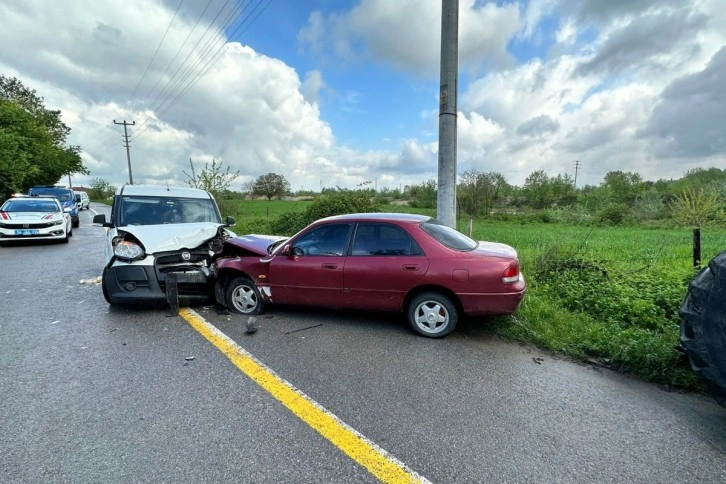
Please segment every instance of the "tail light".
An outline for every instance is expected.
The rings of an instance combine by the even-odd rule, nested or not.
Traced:
[[[518,282],[520,278],[520,270],[519,263],[515,261],[511,263],[503,273],[502,276],[502,281],[506,284],[510,284]]]

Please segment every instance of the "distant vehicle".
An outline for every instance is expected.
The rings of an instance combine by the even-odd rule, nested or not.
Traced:
[[[69,211],[72,221],[72,227],[79,227],[79,220],[78,207],[75,200],[75,196],[72,190],[66,187],[49,185],[45,185],[43,186],[36,186],[29,189],[28,195],[33,196],[51,196],[57,198],[61,203],[63,209],[71,209]]]
[[[89,209],[90,205],[90,199],[86,191],[74,191],[74,195],[77,206],[79,211],[84,209]]]
[[[57,240],[68,243],[68,237],[72,236],[72,221],[68,209],[63,209],[59,201],[53,197],[31,197],[24,196],[7,199],[0,207],[0,244],[12,241],[33,240]]]
[[[93,217],[93,224],[107,227],[106,242],[106,262],[102,276],[102,290],[106,301],[111,304],[168,303],[172,306],[182,300],[201,301],[212,299],[214,286],[212,282],[211,265],[215,256],[221,253],[224,240],[235,235],[227,227],[235,223],[231,216],[223,223],[214,197],[207,191],[192,188],[143,185],[123,185],[114,194],[110,222],[103,213]]]
[[[223,253],[214,264],[217,280],[217,296],[222,295],[226,306],[235,313],[256,314],[262,311],[264,303],[272,303],[404,312],[412,329],[424,337],[442,337],[454,330],[461,314],[478,315],[508,315],[516,311],[525,293],[525,286],[516,251],[508,245],[474,240],[432,218],[420,215],[375,213],[342,215],[318,220],[289,239],[271,236],[248,235],[227,239]]]

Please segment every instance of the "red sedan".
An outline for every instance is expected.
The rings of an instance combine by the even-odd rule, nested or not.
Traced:
[[[334,216],[316,221],[289,239],[270,236],[249,235],[228,239],[221,257],[215,263],[218,296],[234,313],[259,314],[266,303],[405,312],[414,331],[427,337],[443,337],[455,329],[460,314],[479,315],[507,315],[516,311],[525,293],[525,283],[521,273],[516,251],[508,245],[474,240],[430,217],[410,214],[372,213]]]

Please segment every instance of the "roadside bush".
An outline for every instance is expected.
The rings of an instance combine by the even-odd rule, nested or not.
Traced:
[[[602,225],[617,226],[623,225],[630,222],[632,219],[632,215],[627,205],[623,204],[612,204],[605,207],[605,208],[598,212],[598,220]]]
[[[279,235],[292,235],[314,221],[326,217],[349,213],[359,213],[376,212],[380,211],[380,206],[371,200],[370,194],[364,191],[334,191],[318,197],[302,212],[285,212],[273,221],[270,226],[272,233]]]
[[[648,268],[638,271],[626,273],[619,273],[609,269],[602,262],[573,258],[559,257],[552,250],[535,260],[534,275],[543,291],[556,300],[566,309],[586,314],[599,321],[624,327],[635,327],[648,330],[672,333],[679,323],[678,308],[687,288],[687,275],[675,270],[653,269]]]
[[[309,223],[307,214],[304,212],[285,212],[270,222],[271,233],[277,235],[283,235],[290,236],[296,233],[303,228]]]
[[[250,234],[273,234],[276,233],[272,230],[270,222],[266,217],[244,217],[244,218],[235,218],[236,223],[232,229],[237,235]]]
[[[550,210],[550,216],[554,222],[575,225],[591,225],[596,221],[595,216],[584,207],[576,205],[570,205]]]
[[[327,194],[315,199],[305,212],[308,218],[309,222],[322,218],[330,216],[348,213],[356,213],[375,212],[379,211],[379,206],[372,201],[368,193],[361,191],[342,191]]]

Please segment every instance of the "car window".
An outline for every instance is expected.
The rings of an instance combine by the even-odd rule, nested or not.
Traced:
[[[437,241],[449,248],[460,251],[470,251],[477,247],[478,243],[472,239],[450,227],[443,224],[439,221],[434,219],[430,219],[420,225],[423,230]]]
[[[121,226],[132,225],[151,225],[185,223],[206,222],[221,223],[213,201],[209,199],[198,199],[167,197],[150,197],[124,196],[121,202]]]
[[[301,235],[293,244],[292,249],[292,253],[296,255],[333,256],[341,256],[345,253],[351,224],[329,224],[317,227]]]
[[[49,196],[58,198],[62,202],[74,200],[73,192],[69,189],[49,187],[35,187],[30,189],[29,194],[35,196]]]
[[[42,200],[20,199],[18,200],[8,200],[2,207],[2,211],[10,213],[11,212],[56,212],[60,211],[59,205],[50,200]]]
[[[389,256],[412,255],[422,255],[422,251],[419,246],[415,241],[406,231],[399,227],[390,224],[370,223],[362,223],[357,226],[351,250],[351,255],[358,256]]]

